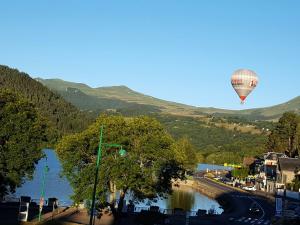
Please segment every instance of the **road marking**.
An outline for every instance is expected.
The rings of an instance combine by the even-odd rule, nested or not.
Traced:
[[[239,219],[236,221],[240,222],[244,220],[245,219],[247,218],[245,217],[243,217]]]
[[[252,224],[256,222],[257,222],[258,219],[255,219],[250,222]]]
[[[241,198],[249,198],[249,196],[243,195],[239,195],[233,194],[235,195],[231,195],[232,197]],[[254,199],[260,199],[260,198],[256,196],[254,196],[250,198]]]
[[[187,212],[186,214],[186,221],[185,225],[189,225],[189,216]]]
[[[237,218],[232,217],[228,219],[230,220],[228,221],[232,221],[235,220],[235,222],[243,223],[258,224],[262,224],[267,225],[269,224],[269,220],[265,220],[256,218],[253,218],[249,217],[250,218],[245,217]]]
[[[247,219],[242,222],[246,223],[250,222],[252,219],[253,218],[249,218]]]
[[[257,204],[261,210],[262,210],[263,214],[259,219],[260,220],[264,218],[265,214],[265,212],[261,205],[255,200],[251,197],[249,196],[248,198]]]

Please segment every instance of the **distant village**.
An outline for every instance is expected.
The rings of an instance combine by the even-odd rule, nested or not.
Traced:
[[[227,176],[219,176],[223,173],[219,171],[215,173],[212,171],[211,175],[216,179],[233,186],[242,188],[246,190],[253,191],[261,191],[272,194],[275,194],[291,198],[300,200],[300,160],[298,157],[292,158],[283,153],[269,152],[264,154],[261,158],[245,157],[243,161],[243,165],[230,165],[224,164],[224,166],[229,166],[233,167],[230,173],[222,174]],[[239,170],[245,170],[246,168],[246,173],[239,173]]]

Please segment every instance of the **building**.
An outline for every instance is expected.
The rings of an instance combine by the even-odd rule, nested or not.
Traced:
[[[283,188],[285,189],[287,184],[292,182],[295,178],[297,176],[299,176],[300,179],[300,159],[298,158],[279,158],[278,161],[277,171],[276,188]]]
[[[269,152],[264,155],[264,169],[265,175],[267,180],[271,180],[275,181],[277,172],[276,174],[278,162],[279,157],[280,158],[287,158],[287,156],[283,153]]]
[[[272,193],[275,193],[276,189],[276,181],[277,171],[278,159],[281,158],[287,158],[287,156],[283,153],[269,152],[264,154],[263,161],[259,170],[259,176],[257,180],[257,188],[264,191]]]

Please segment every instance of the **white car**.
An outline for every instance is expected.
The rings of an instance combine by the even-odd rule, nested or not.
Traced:
[[[246,187],[242,187],[242,189],[249,191],[256,191],[256,188],[253,186],[244,186]]]

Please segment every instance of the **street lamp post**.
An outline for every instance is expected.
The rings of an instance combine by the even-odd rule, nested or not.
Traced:
[[[98,149],[96,165],[96,171],[94,185],[93,191],[92,202],[90,214],[90,218],[89,225],[92,225],[93,223],[94,210],[95,204],[95,200],[96,190],[98,178],[99,166],[102,155],[102,148],[103,130],[103,126],[101,126],[100,131],[100,136]]]
[[[93,192],[91,209],[90,214],[90,218],[89,225],[93,225],[94,212],[95,204],[96,193],[98,178],[100,162],[102,157],[102,146],[113,147],[115,147],[120,148],[119,153],[122,157],[126,155],[126,150],[122,148],[122,145],[116,144],[112,144],[102,143],[103,139],[103,128],[104,130],[103,124],[100,129],[100,133],[98,151],[97,156],[96,167],[96,171],[94,185]]]
[[[47,157],[46,160],[46,164],[43,170],[42,187],[40,200],[39,207],[39,217],[38,219],[40,223],[41,220],[41,216],[44,203],[45,191],[45,186],[46,176],[49,170],[49,168],[47,164]]]

